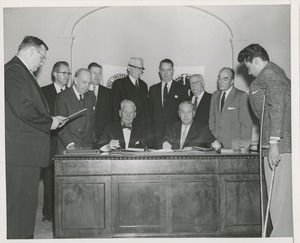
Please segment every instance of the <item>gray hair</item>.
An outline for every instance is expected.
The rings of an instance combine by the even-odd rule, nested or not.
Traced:
[[[126,104],[131,104],[136,112],[136,106],[133,101],[126,99],[122,101],[120,105],[120,107],[121,111]]]
[[[180,110],[182,105],[187,104],[191,106],[193,109],[193,103],[190,101],[184,101],[180,103],[178,109],[179,112]]]

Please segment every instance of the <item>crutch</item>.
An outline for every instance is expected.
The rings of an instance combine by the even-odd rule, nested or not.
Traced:
[[[272,194],[273,186],[274,182],[275,170],[276,166],[274,165],[273,164],[273,169],[271,178],[271,182],[269,191],[267,207],[266,212],[264,227],[263,233],[262,237],[265,238],[266,236],[267,225],[269,213],[270,206]]]
[[[264,213],[263,188],[263,175],[262,173],[263,169],[262,152],[262,148],[263,130],[264,115],[265,99],[265,94],[263,97],[262,112],[261,111],[260,127],[260,133],[259,137],[260,141],[259,146],[259,154],[260,172],[260,189],[261,207],[261,225],[262,237],[264,237]]]

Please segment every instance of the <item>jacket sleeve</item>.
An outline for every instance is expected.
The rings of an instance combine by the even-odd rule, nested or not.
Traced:
[[[269,112],[270,122],[269,126],[270,130],[270,136],[279,137],[283,137],[284,128],[285,110],[287,109],[285,99],[286,88],[278,75],[270,70],[270,71],[266,72],[266,77],[264,78],[264,82],[262,82],[262,87],[265,91],[266,97],[266,104],[269,108]]]
[[[50,133],[50,129],[53,121],[49,113],[48,112],[42,113],[37,107],[34,100],[34,95],[39,96],[38,90],[32,89],[36,87],[30,85],[31,80],[26,71],[21,66],[17,65],[12,65],[5,73],[5,94],[6,100],[10,108],[15,115],[20,119],[31,127],[46,133]],[[37,96],[35,100],[39,99]]]
[[[243,92],[240,97],[239,113],[240,127],[240,147],[248,149],[250,146],[252,134],[252,130],[253,124],[251,115],[250,110],[250,106],[248,97],[247,93]]]
[[[210,105],[209,120],[209,128],[213,135],[216,137],[215,132],[215,121],[214,106],[214,97],[212,96]]]
[[[56,97],[54,109],[54,114],[57,115],[64,116],[66,117],[70,115],[68,112],[67,106],[65,101],[59,93]],[[69,130],[68,121],[63,127],[59,129],[58,134],[59,137],[65,148],[71,143],[74,142],[73,139],[72,135]]]

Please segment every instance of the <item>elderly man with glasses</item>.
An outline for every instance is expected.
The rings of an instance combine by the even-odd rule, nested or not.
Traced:
[[[119,116],[120,104],[122,100],[127,99],[133,101],[136,106],[136,110],[137,114],[135,120],[135,122],[145,126],[148,131],[150,124],[150,120],[148,102],[148,87],[146,83],[141,79],[141,77],[144,71],[144,66],[143,59],[139,57],[131,57],[128,63],[127,70],[128,75],[124,78],[116,80],[113,84],[112,89],[112,99],[113,105],[112,103],[113,108],[112,110],[113,120],[119,120]]]
[[[208,125],[209,119],[210,106],[212,94],[209,93],[205,91],[205,81],[202,75],[200,74],[192,74],[189,81],[190,83],[190,87],[193,94],[191,101],[193,105],[193,108],[195,112],[195,116],[194,119],[199,121],[207,125]]]

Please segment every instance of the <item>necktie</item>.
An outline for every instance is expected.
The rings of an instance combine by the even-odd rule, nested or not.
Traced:
[[[165,83],[163,95],[163,107],[165,108],[166,103],[167,99],[168,92],[167,83]]]
[[[221,113],[225,102],[225,100],[226,92],[224,92],[221,99]]]
[[[135,83],[136,88],[139,88],[138,80],[136,80]]]
[[[97,100],[97,93],[98,93],[95,85],[93,88],[93,92],[96,98],[96,102]]]
[[[81,93],[79,96],[80,97],[79,101],[84,108],[85,106],[83,96]]]
[[[188,126],[183,126],[184,128],[181,138],[180,143],[180,149],[182,149],[187,136]]]
[[[196,95],[193,105],[193,109],[195,112],[197,108],[198,98]]]
[[[63,87],[62,89],[61,87],[60,92],[64,91]]]

